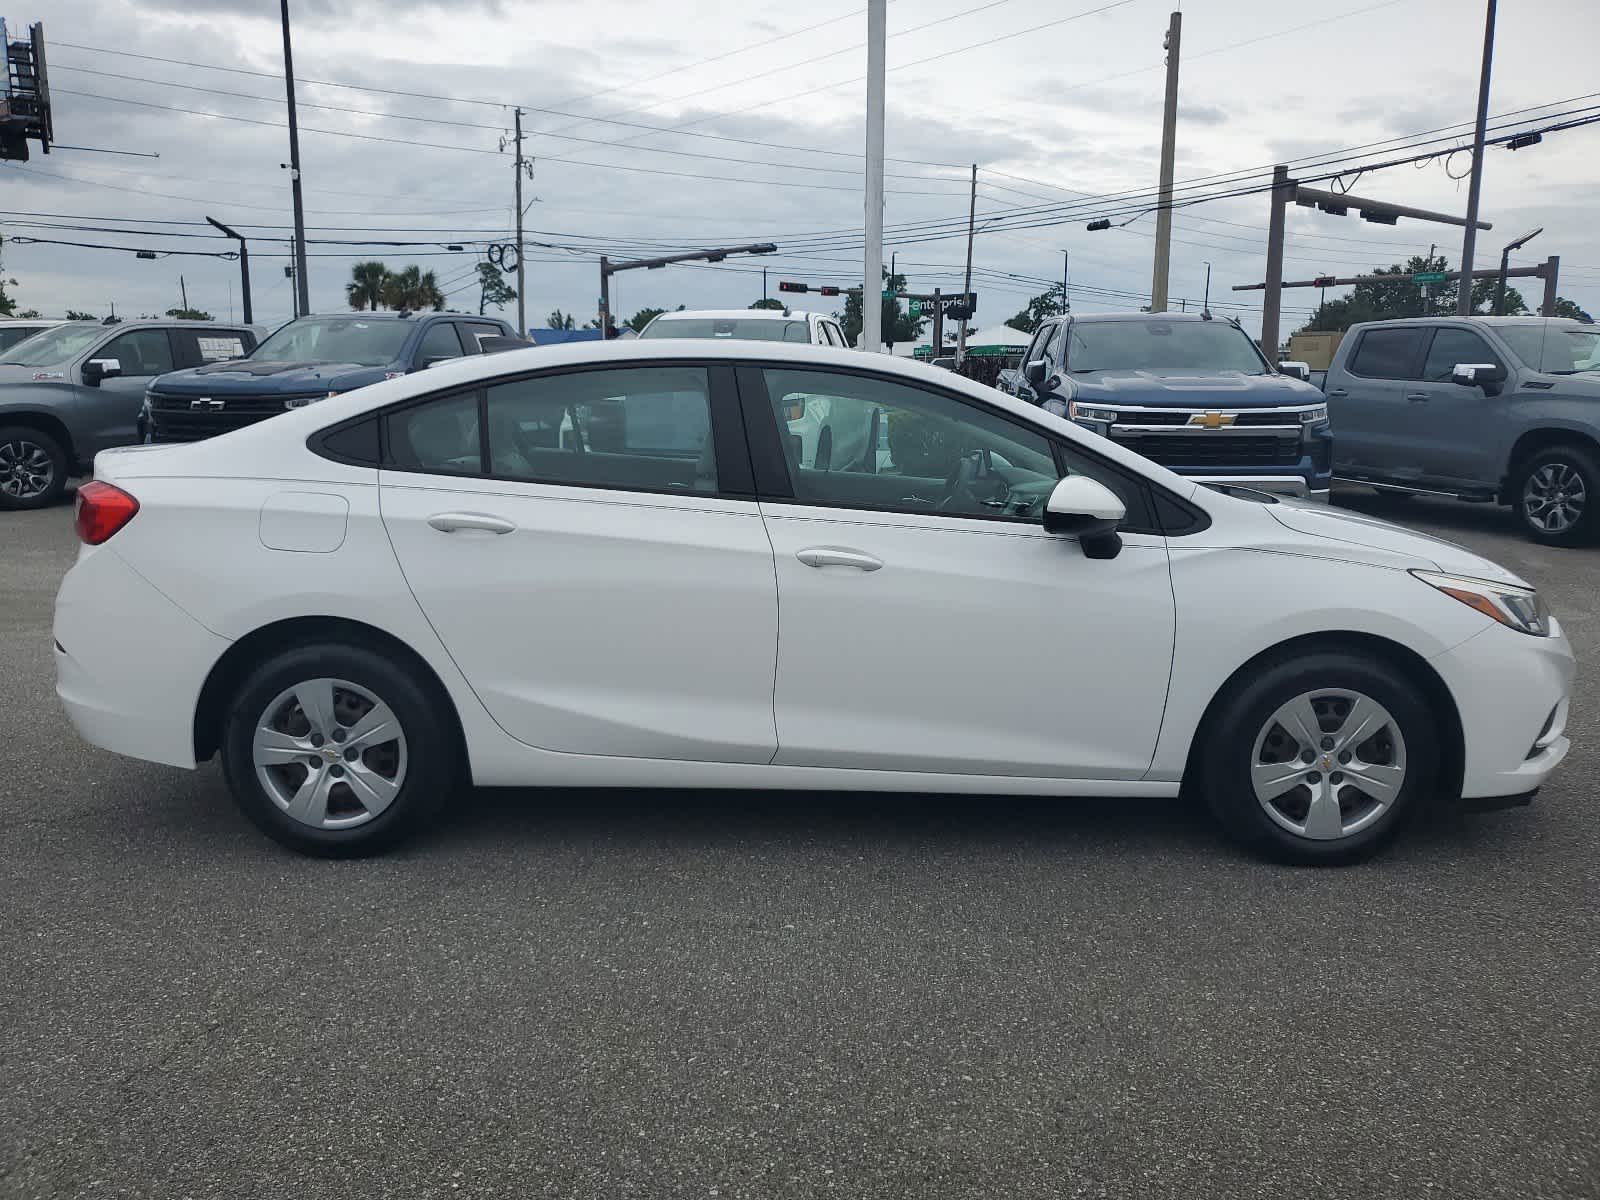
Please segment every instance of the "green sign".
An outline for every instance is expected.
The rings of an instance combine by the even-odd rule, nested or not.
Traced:
[[[909,317],[916,318],[920,317],[922,309],[922,302],[916,298],[909,301]]]
[[[883,299],[895,299],[897,294],[895,290],[886,288],[881,293]]]
[[[1411,274],[1412,282],[1419,284],[1442,283],[1446,281],[1446,272],[1420,272]]]

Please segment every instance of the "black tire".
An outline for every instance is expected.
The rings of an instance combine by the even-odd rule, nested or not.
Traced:
[[[461,782],[461,756],[452,713],[437,686],[410,666],[364,644],[325,643],[302,646],[273,655],[250,673],[236,693],[226,717],[221,752],[224,773],[235,801],[252,822],[279,843],[305,854],[327,857],[354,857],[383,852],[424,828]],[[344,828],[317,828],[289,815],[257,773],[253,744],[259,724],[276,698],[297,685],[316,678],[344,681],[386,703],[398,720],[404,739],[403,776],[391,802],[373,817],[344,811],[361,807],[349,783],[331,784],[337,806],[328,809],[360,822]],[[352,691],[334,688],[335,704],[362,702]],[[285,791],[294,787],[293,779],[273,769],[268,772]],[[325,767],[333,775],[344,775],[343,762]],[[393,757],[396,743],[389,743],[385,752]]]
[[[1600,504],[1600,465],[1588,449],[1577,444],[1553,446],[1540,450],[1521,462],[1513,473],[1510,490],[1510,501],[1524,531],[1533,540],[1546,545],[1567,547],[1589,544],[1595,541],[1598,532],[1596,511]],[[1549,509],[1542,509],[1529,497],[1530,481],[1548,468],[1560,473],[1559,478],[1577,481],[1582,490],[1582,507],[1576,518],[1559,529],[1550,527]]]
[[[1436,722],[1420,689],[1393,666],[1361,653],[1323,650],[1263,663],[1250,677],[1232,684],[1207,721],[1196,766],[1202,790],[1216,818],[1232,836],[1261,853],[1283,862],[1310,865],[1335,865],[1364,859],[1385,845],[1411,817],[1431,799],[1438,773],[1439,737]],[[1386,709],[1400,729],[1406,774],[1395,798],[1369,825],[1331,840],[1317,840],[1291,832],[1268,814],[1266,804],[1257,799],[1251,776],[1257,740],[1279,708],[1297,697],[1323,689],[1361,693]],[[1350,825],[1371,805],[1358,794],[1340,791],[1351,796]],[[1323,766],[1320,760],[1307,765],[1308,771]]]
[[[27,426],[0,426],[0,510],[29,510],[43,508],[58,502],[65,489],[69,471],[68,457],[57,440],[46,432]],[[19,468],[21,464],[38,466],[40,453],[48,462],[48,477],[41,490],[37,486],[38,474],[31,470],[25,478]],[[13,488],[27,493],[14,495]]]

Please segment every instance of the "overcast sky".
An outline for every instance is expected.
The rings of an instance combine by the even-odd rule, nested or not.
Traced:
[[[313,309],[342,309],[349,264],[364,257],[434,269],[456,307],[476,310],[475,247],[451,254],[441,244],[510,236],[513,166],[498,148],[515,103],[529,108],[529,239],[578,250],[529,248],[527,311],[534,326],[554,307],[593,317],[601,248],[627,255],[769,239],[788,251],[772,258],[618,276],[612,306],[622,318],[643,306],[745,306],[780,279],[859,283],[866,15],[857,0],[817,4],[504,0],[292,0],[306,200]],[[57,137],[64,144],[160,154],[155,160],[67,150],[0,167],[4,270],[22,307],[136,315],[177,305],[183,275],[191,304],[221,316],[239,312],[238,265],[205,256],[138,260],[130,253],[13,242],[20,235],[163,249],[226,249],[219,240],[24,228],[22,213],[198,222],[208,215],[251,230],[256,322],[272,326],[291,315],[285,238],[291,221],[278,8],[268,0],[19,0],[7,19],[46,24]],[[1157,181],[1164,32],[1172,0],[890,0],[886,224],[965,220],[968,163],[979,164],[979,223],[1006,211],[1150,189]],[[1471,121],[1484,17],[1480,0],[1187,0],[1176,177],[1187,181]],[[1501,244],[1539,224],[1545,232],[1513,262],[1563,256],[1563,293],[1600,315],[1600,230],[1594,198],[1600,140],[1598,125],[1552,134],[1536,148],[1487,152],[1478,266],[1495,265]],[[1070,259],[1075,309],[1135,309],[1149,290],[1154,216],[1108,232],[1087,233],[1088,206],[1063,223],[978,236],[979,325],[1011,315]],[[1492,115],[1596,93],[1594,0],[1514,0],[1501,6]],[[1185,209],[1176,217],[1170,293],[1197,305],[1212,261],[1212,295],[1259,329],[1259,295],[1228,290],[1263,277],[1267,198],[1252,194]],[[1439,247],[1457,262],[1460,229],[1405,220],[1393,228],[1291,208],[1286,277],[1359,271]],[[1352,193],[1459,213],[1465,210],[1467,155],[1362,175]],[[893,246],[912,287],[959,289],[964,236]],[[1286,292],[1286,331],[1302,322],[1316,297],[1310,290]],[[365,236],[435,244],[391,249],[325,244]],[[314,80],[458,98],[450,102],[334,87]],[[133,101],[249,120],[172,112]]]

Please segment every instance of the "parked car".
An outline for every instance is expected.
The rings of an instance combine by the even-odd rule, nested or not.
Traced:
[[[1338,432],[1334,469],[1339,478],[1397,492],[1429,492],[1512,506],[1528,536],[1550,545],[1571,545],[1595,541],[1600,523],[1600,328],[1573,320],[1525,317],[1453,317],[1374,322],[1352,326],[1331,363],[1324,386]]]
[[[39,318],[0,318],[0,357],[12,347],[38,333],[63,323],[62,321]]]
[[[1011,380],[1012,394],[1039,404],[1180,474],[1207,483],[1326,500],[1330,481],[1332,439],[1324,395],[1301,379],[1278,372],[1236,322],[1214,319],[1208,314],[1077,314],[1042,322],[1023,358],[1022,375]]]
[[[251,326],[213,322],[150,320],[107,325],[93,322],[62,322],[0,353],[0,510],[42,507],[59,497],[70,474],[87,470],[95,454],[104,448],[139,441],[137,426],[144,390],[154,377],[174,369],[238,356],[255,347],[259,332]]]
[[[784,308],[778,309],[687,310],[661,313],[648,324],[639,336],[646,339],[667,338],[702,338],[777,341],[849,348],[837,319],[829,315]]]
[[[79,732],[96,746],[187,769],[216,754],[242,809],[272,837],[312,854],[373,852],[415,830],[468,778],[480,785],[795,788],[1146,797],[1203,796],[1232,833],[1284,858],[1321,863],[1369,853],[1435,794],[1483,807],[1524,801],[1562,760],[1573,654],[1533,587],[1468,550],[1370,519],[1253,493],[1259,503],[1207,489],[1065,419],[957,375],[886,357],[789,343],[637,340],[472,357],[361,389],[209,442],[105,451],[79,497],[80,555],[59,590],[54,630],[58,693]],[[823,395],[876,418],[887,450],[846,467],[795,457],[784,419],[793,397]]]
[[[304,316],[276,329],[245,361],[212,365],[165,375],[151,383],[145,403],[145,440],[153,443],[194,441],[242,427],[290,409],[316,403],[328,397],[460,357],[484,353],[484,339],[516,338],[513,329],[500,319],[453,313],[361,312]]]

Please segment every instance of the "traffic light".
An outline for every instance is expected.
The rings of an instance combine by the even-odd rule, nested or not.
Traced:
[[[785,281],[780,281],[778,285],[778,290],[782,292],[805,293],[809,291],[808,285],[804,283]]]
[[[830,296],[835,297],[841,294],[841,289],[836,286],[821,286],[818,290],[819,294],[823,296]]]
[[[1373,223],[1388,225],[1397,225],[1398,215],[1392,212],[1365,210],[1364,209],[1359,212],[1362,219]]]
[[[1335,276],[1318,276],[1313,281],[1313,286],[1322,287],[1335,286]]]
[[[1106,230],[1111,227],[1111,223],[1109,219],[1098,219],[1087,224],[1086,229],[1089,231],[1097,231]]]
[[[964,304],[953,304],[945,308],[945,316],[950,319],[957,320],[965,320],[971,317],[971,310]]]

